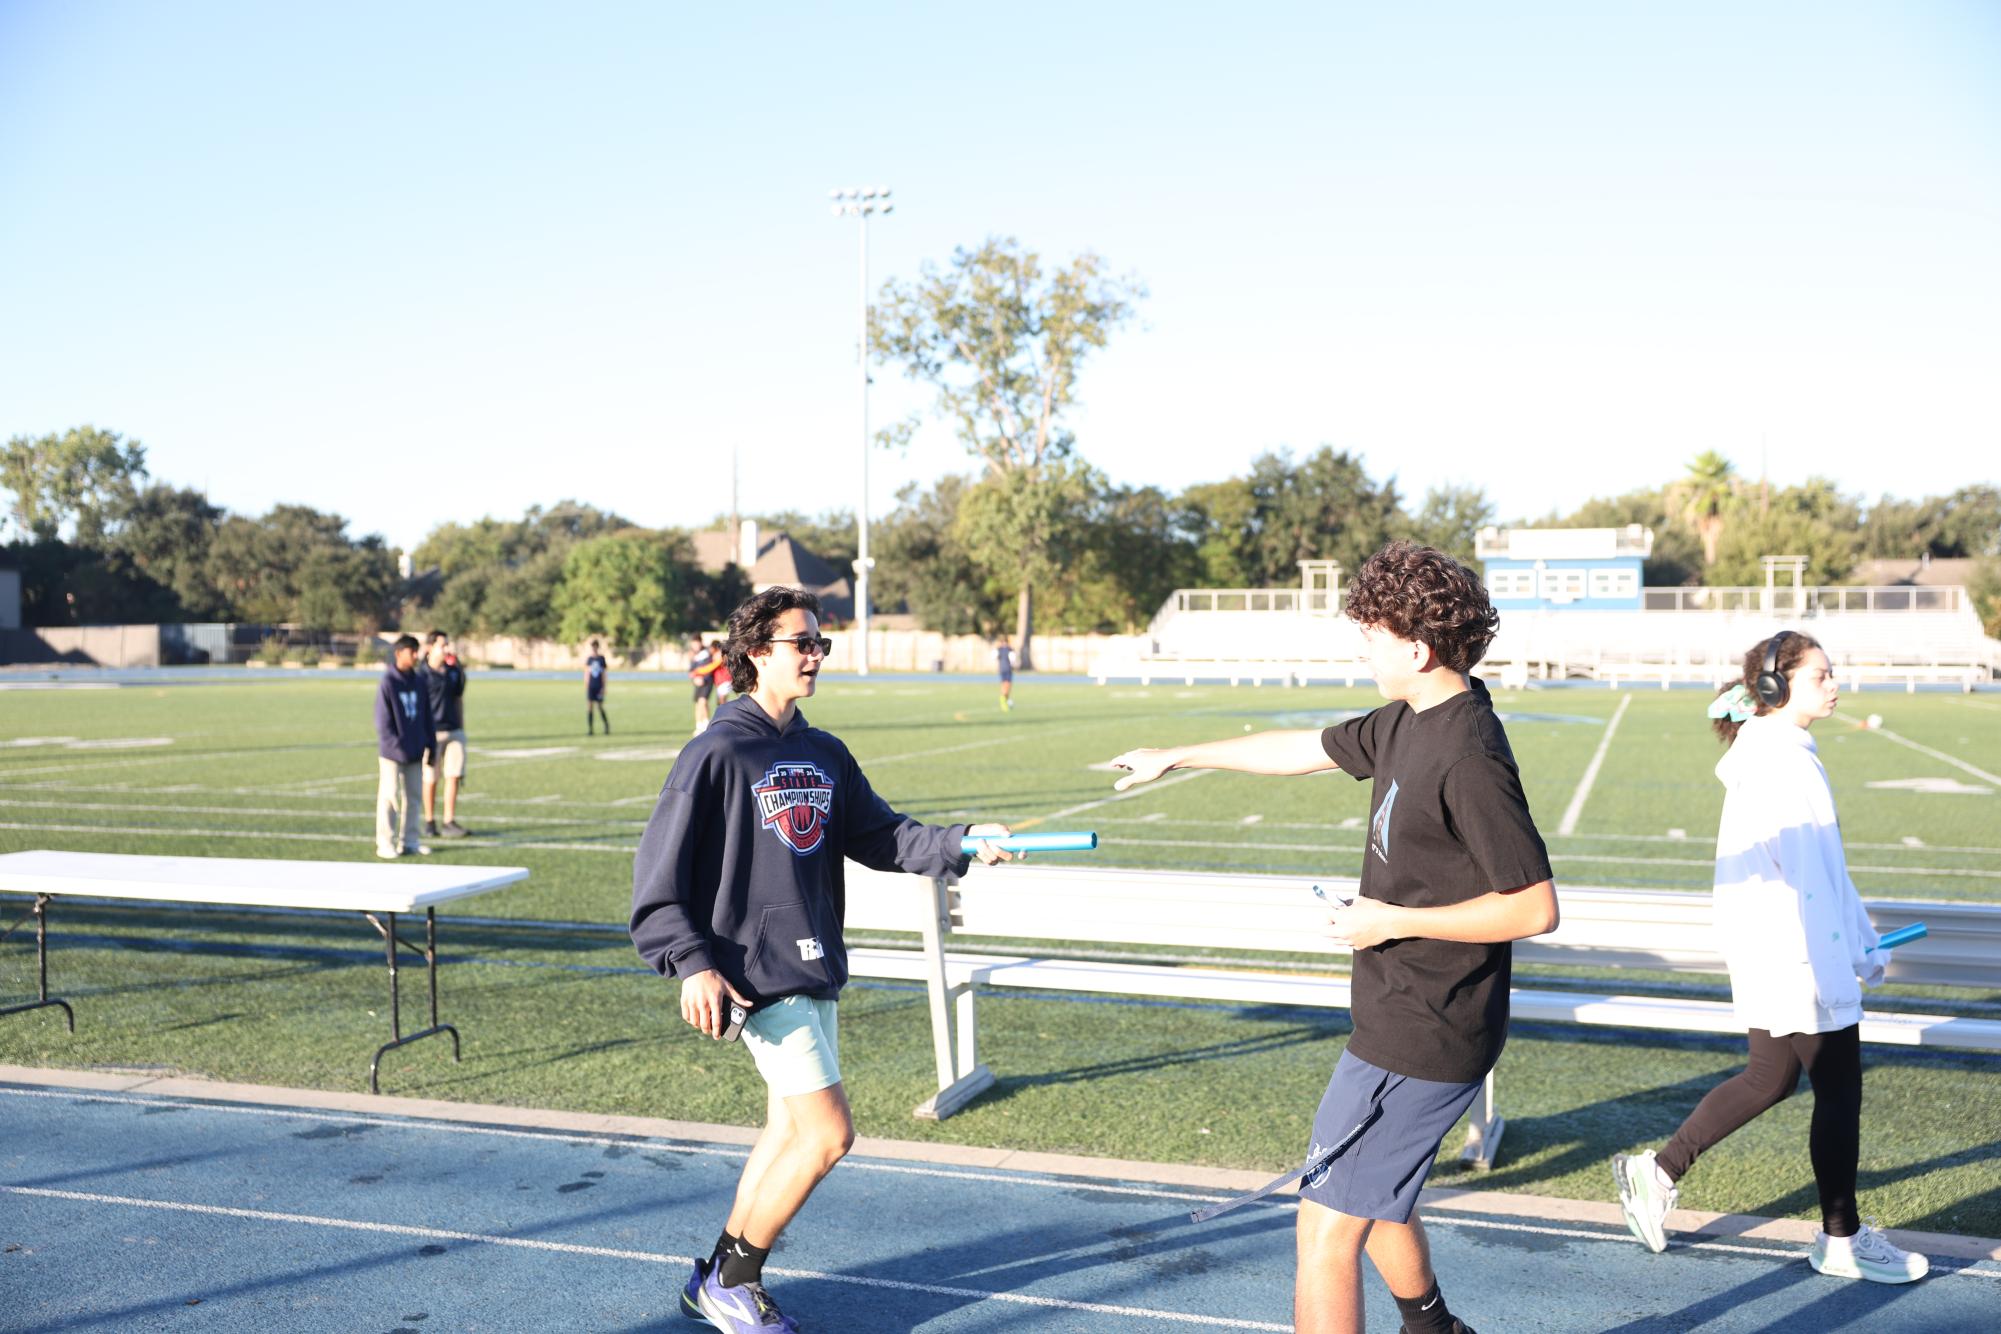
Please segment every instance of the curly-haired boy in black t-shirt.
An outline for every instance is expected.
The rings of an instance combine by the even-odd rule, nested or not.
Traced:
[[[1442,1138],[1472,1102],[1506,1041],[1511,941],[1553,930],[1559,913],[1546,851],[1529,813],[1512,752],[1483,685],[1468,674],[1494,636],[1498,618],[1474,573],[1436,550],[1399,540],[1365,561],[1348,589],[1346,614],[1360,625],[1376,684],[1389,704],[1325,730],[1273,731],[1178,748],[1130,751],[1113,762],[1131,772],[1117,783],[1121,790],[1176,769],[1219,769],[1296,776],[1338,768],[1375,782],[1359,898],[1330,912],[1330,936],[1354,947],[1350,1037],[1317,1113],[1304,1169],[1297,1229],[1295,1324],[1300,1334],[1331,1334],[1362,1329],[1361,1253],[1365,1250],[1390,1289],[1409,1334],[1454,1334],[1467,1328],[1449,1313],[1438,1289],[1415,1203]]]

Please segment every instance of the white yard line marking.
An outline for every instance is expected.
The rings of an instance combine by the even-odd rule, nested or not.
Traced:
[[[1199,778],[1216,771],[1199,769],[1184,772],[1088,802],[1011,825],[1017,830],[1099,808],[1106,805],[1148,795],[1172,786]]]
[[[151,825],[135,826],[9,822],[0,822],[0,830],[33,832],[130,835],[166,838],[212,838],[321,843],[359,843],[372,841],[368,834],[330,834],[238,829],[182,828]],[[468,851],[509,852],[520,850],[541,850],[609,853],[631,856],[636,852],[637,840],[631,845],[521,841],[480,840],[462,845]]]
[[[321,821],[366,819],[372,815],[372,807],[352,806],[338,810],[308,810],[234,806],[154,805],[131,803],[48,801],[0,797],[0,807],[51,809],[69,811],[151,812],[199,814],[275,816]],[[540,817],[481,812],[481,822],[499,825],[534,825],[576,828],[594,828],[612,825],[642,830],[647,821],[617,818]]]
[[[874,757],[857,756],[857,761],[866,769],[874,766],[961,752],[978,749],[997,749],[1017,744],[1030,738],[1024,736],[1011,738],[991,739],[962,743],[945,747]]]
[[[502,1246],[560,1254],[685,1266],[694,1260],[687,1256],[377,1222],[29,1187],[0,1186],[1,1193],[275,1223],[286,1223],[352,1231]],[[1265,1331],[1290,1331],[1291,1325],[1207,1316],[1196,1314],[880,1278],[769,1266],[769,1272],[785,1277],[807,1278],[859,1287],[921,1293],[1058,1310],[1085,1312],[1213,1327]]]
[[[1852,727],[1883,737],[1915,751],[1953,766],[1996,786],[2001,788],[2001,775],[1996,775],[1949,754],[1921,744],[1892,731],[1882,728],[1867,728],[1856,720],[1843,717]]]
[[[1622,694],[1619,704],[1607,724],[1600,741],[1560,821],[1556,833],[1560,836],[1568,836],[1574,833],[1618,726],[1632,699],[1632,694]]]

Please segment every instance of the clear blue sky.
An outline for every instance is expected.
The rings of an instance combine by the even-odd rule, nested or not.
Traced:
[[[1087,369],[1075,425],[1083,455],[1118,480],[1171,489],[1232,474],[1265,448],[1349,447],[1414,496],[1444,480],[1482,483],[1509,518],[1668,478],[1707,447],[1785,482],[1819,471],[1857,492],[1917,495],[1996,477],[2001,427],[2001,4],[1699,3],[904,6],[118,3],[0,0],[0,436],[95,423],[145,442],[154,473],[244,512],[300,500],[411,546],[434,524],[576,497],[653,525],[698,525],[729,506],[729,446],[742,448],[745,509],[853,507],[858,498],[855,223],[828,215],[830,186],[891,185],[899,208],[871,229],[874,278],[903,277],[989,235],[1011,235],[1055,260],[1092,248],[1152,289],[1139,320]],[[900,483],[970,466],[948,431],[929,427],[905,455],[876,455],[871,508],[882,513]],[[879,368],[875,421],[924,406],[921,391]]]

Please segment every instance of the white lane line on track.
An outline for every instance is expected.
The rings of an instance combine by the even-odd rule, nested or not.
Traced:
[[[560,1254],[674,1265],[692,1265],[694,1257],[425,1227],[60,1190],[0,1185],[0,1192],[85,1203],[114,1205],[163,1211],[450,1241],[468,1242]],[[804,1278],[859,1287],[892,1290],[1202,1326],[1261,1331],[1290,1331],[1291,1325],[1210,1316],[1188,1313],[846,1274],[767,1266],[768,1271],[781,1277]]]
[[[597,1135],[380,1116],[313,1109],[215,1103],[198,1099],[102,1093],[73,1089],[0,1088],[0,1095],[149,1107],[180,1106],[207,1112],[286,1120],[303,1120],[607,1147],[643,1144],[659,1150],[695,1156],[744,1159],[748,1149],[672,1141],[637,1135]],[[1181,1202],[1221,1202],[1225,1194],[1014,1172],[926,1166],[849,1157],[843,1161],[843,1171],[870,1171],[1067,1190],[1083,1187],[1094,1191]],[[1628,1244],[1624,1232],[1463,1216],[1446,1209],[1429,1209],[1428,1219],[1444,1225]],[[1791,1261],[1800,1257],[1798,1249],[1705,1239],[1697,1233],[1677,1233],[1685,1246]],[[71,1198],[62,1192],[0,1185],[0,1190]],[[2001,1268],[1986,1270],[1968,1267],[1954,1272],[2001,1280]],[[1271,1207],[1295,1207],[1293,1199],[1274,1199]]]
[[[1632,694],[1622,694],[1619,704],[1606,725],[1600,741],[1560,821],[1556,833],[1560,836],[1568,836],[1574,833],[1618,726],[1632,699]]]
[[[1895,732],[1881,728],[1868,728],[1858,720],[1843,717],[1852,727],[1877,735],[1925,755],[1958,768],[2001,788],[2001,775],[1990,773],[1952,755],[1918,743]]]

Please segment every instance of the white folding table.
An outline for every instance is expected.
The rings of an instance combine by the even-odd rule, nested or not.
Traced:
[[[457,1028],[438,1019],[435,905],[525,880],[527,868],[418,863],[404,864],[132,855],[35,850],[0,855],[0,891],[33,895],[31,904],[0,936],[2,941],[32,915],[36,920],[37,1000],[0,1009],[0,1016],[48,1007],[61,1007],[73,1033],[76,1019],[69,1002],[48,994],[46,941],[49,904],[58,896],[348,911],[360,912],[384,939],[390,978],[392,1039],[377,1050],[368,1071],[370,1092],[379,1092],[378,1067],[385,1052],[443,1032],[451,1036],[454,1062],[460,1059]],[[399,952],[402,948],[424,956],[428,973],[430,1026],[405,1036],[400,1023]],[[398,938],[396,917],[424,909],[427,938],[422,949]]]

